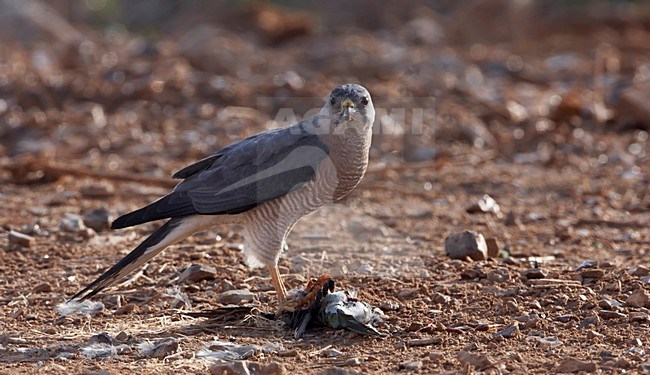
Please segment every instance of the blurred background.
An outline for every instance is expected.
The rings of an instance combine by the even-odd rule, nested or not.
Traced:
[[[372,158],[375,166],[475,157],[583,171],[609,165],[630,178],[642,178],[642,167],[647,171],[648,132],[650,121],[650,3],[641,1],[530,1],[526,0],[377,2],[373,1],[179,1],[62,0],[44,1],[1,0],[0,5],[0,157],[5,168],[0,178],[20,183],[46,182],[59,177],[44,170],[43,163],[61,163],[106,171],[128,171],[163,177],[190,161],[264,129],[284,125],[276,121],[280,108],[295,108],[297,115],[323,100],[334,86],[355,81],[369,88],[379,109]],[[423,108],[422,131],[412,132],[413,108]]]

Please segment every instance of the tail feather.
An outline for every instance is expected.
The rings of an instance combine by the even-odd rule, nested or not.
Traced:
[[[176,218],[168,221],[116,264],[104,273],[97,279],[73,296],[71,300],[83,301],[95,295],[104,289],[114,284],[147,262],[167,247],[181,240],[195,232],[194,228],[186,228],[182,231],[183,218]]]

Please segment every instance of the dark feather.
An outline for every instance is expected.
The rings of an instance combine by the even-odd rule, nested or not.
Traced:
[[[136,266],[143,264],[151,257],[143,258],[143,256],[148,249],[158,244],[166,238],[177,226],[181,224],[182,219],[172,219],[159,228],[132,251],[98,278],[70,299],[75,300],[82,301],[93,296],[121,279],[132,271],[124,272],[129,265]]]

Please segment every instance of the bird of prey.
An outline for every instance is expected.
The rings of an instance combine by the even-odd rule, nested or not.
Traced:
[[[164,224],[121,260],[73,297],[72,301],[83,301],[124,278],[166,248],[198,232],[219,224],[235,224],[242,228],[245,261],[250,267],[267,267],[280,304],[285,302],[287,294],[277,266],[289,233],[299,219],[327,203],[341,199],[357,186],[366,171],[375,112],[369,92],[359,84],[345,84],[334,89],[320,112],[309,118],[287,127],[262,132],[225,148],[177,172],[172,178],[183,179],[171,192],[145,207],[117,218],[111,225],[112,229],[124,228],[156,220],[168,219]]]

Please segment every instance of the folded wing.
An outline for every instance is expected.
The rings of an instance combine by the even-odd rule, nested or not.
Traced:
[[[197,214],[235,214],[247,211],[262,203],[282,196],[307,184],[314,176],[319,166],[328,156],[328,149],[317,135],[305,132],[300,125],[278,129],[259,134],[228,147],[179,171],[173,177],[185,179],[172,192],[149,205],[119,218],[113,222],[112,228],[122,228],[160,219],[179,217]]]

